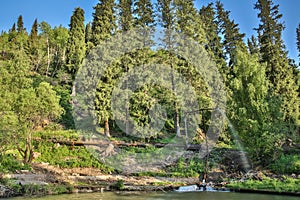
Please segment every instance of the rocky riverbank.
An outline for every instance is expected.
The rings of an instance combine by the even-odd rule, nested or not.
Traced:
[[[132,191],[163,191],[172,190],[177,187],[184,185],[196,184],[198,180],[197,178],[181,178],[159,177],[152,177],[138,176],[114,174],[102,174],[100,170],[93,168],[82,168],[62,169],[58,167],[52,166],[46,163],[33,163],[33,171],[20,171],[17,173],[4,175],[1,177],[9,182],[8,186],[1,185],[0,190],[0,197],[9,197],[23,195],[42,195],[62,193],[67,193],[98,192],[119,190]]]
[[[102,174],[99,169],[91,168],[80,168],[64,169],[50,165],[46,163],[34,163],[32,166],[32,171],[18,171],[18,173],[2,175],[2,180],[6,180],[6,185],[0,183],[0,198],[4,198],[24,195],[28,196],[70,193],[86,193],[112,191],[120,191],[130,193],[150,191],[156,191],[165,192],[177,189],[182,186],[199,184],[199,178],[183,178],[137,176],[120,174]],[[215,188],[225,188],[230,185],[225,180],[229,177],[234,178],[240,182],[247,180],[255,180],[260,181],[267,176],[270,178],[275,180],[287,177],[271,174],[266,172],[252,171],[242,175],[237,173],[233,174],[227,174],[221,170],[209,171],[207,182],[208,185]],[[278,194],[293,195],[300,196],[299,192],[291,192],[268,190],[262,190],[251,188],[231,188],[232,191],[241,192],[248,192]]]

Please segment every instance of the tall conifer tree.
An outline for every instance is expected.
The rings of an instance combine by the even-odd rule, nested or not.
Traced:
[[[94,8],[95,12],[93,14],[92,29],[92,33],[91,40],[94,46],[100,45],[100,42],[112,36],[116,31],[115,1],[113,0],[99,0],[99,2]],[[110,137],[109,121],[112,117],[110,104],[111,96],[110,87],[113,81],[111,77],[107,77],[109,78],[102,83],[97,89],[96,100],[96,107],[98,118],[99,123],[104,123],[104,134],[109,137]]]
[[[135,19],[135,24],[137,27],[146,28],[154,28],[155,23],[153,6],[150,0],[135,0],[134,3],[134,10],[133,12],[135,16],[134,21]]]
[[[160,13],[160,19],[161,25],[164,29],[164,37],[162,38],[163,42],[164,43],[167,50],[172,50],[175,46],[174,39],[174,35],[176,30],[176,26],[177,24],[175,19],[176,8],[173,0],[158,0],[158,4]],[[175,65],[173,56],[167,53],[166,56],[166,64],[170,67],[172,71],[171,78],[172,87],[172,91],[176,98],[176,92],[174,75],[175,71]],[[181,136],[180,129],[180,122],[179,109],[178,104],[174,98],[174,130],[177,136]]]
[[[95,12],[93,13],[92,30],[92,42],[95,46],[99,45],[100,42],[108,38],[115,32],[116,26],[116,17],[114,12],[115,8],[115,5],[114,0],[99,0],[99,2],[94,8]]]
[[[22,15],[21,14],[18,18],[17,25],[17,32],[20,33],[25,32],[24,24]]]
[[[211,3],[206,6],[204,6],[200,9],[199,13],[203,23],[204,23],[204,29],[206,34],[205,34],[207,42],[206,49],[213,54],[211,55],[218,66],[220,70],[224,73],[226,64],[224,57],[223,48],[221,41],[221,37],[219,35],[218,23],[216,19],[216,13],[213,6],[213,3]]]
[[[40,62],[39,57],[39,44],[38,27],[38,22],[36,18],[34,22],[35,23],[33,23],[29,37],[28,44],[27,52],[30,58],[31,63],[31,67],[33,70],[37,69]]]
[[[239,29],[238,24],[235,23],[233,19],[232,21],[229,16],[230,12],[225,10],[222,3],[218,0],[216,3],[217,12],[219,27],[219,33],[223,34],[224,40],[223,38],[223,43],[226,59],[228,62],[229,67],[231,67],[234,59],[234,53],[235,49],[239,46],[240,50],[246,50],[246,47],[243,41],[245,34],[240,33]]]
[[[122,31],[126,31],[130,30],[133,26],[133,12],[132,8],[133,4],[132,0],[120,0],[119,5],[119,18],[120,28]]]
[[[296,41],[298,52],[298,57],[300,61],[300,23],[299,23],[297,28],[296,29],[296,35],[297,43]]]
[[[282,104],[281,109],[283,116],[283,120],[289,124],[290,128],[286,133],[295,133],[295,121],[299,120],[299,101],[297,92],[298,86],[297,88],[296,82],[293,75],[293,68],[289,64],[289,60],[287,56],[287,52],[284,44],[282,38],[282,32],[284,29],[284,25],[280,20],[282,16],[279,12],[279,5],[274,5],[273,0],[258,0],[254,8],[258,10],[258,17],[260,21],[259,27],[256,29],[258,33],[258,39],[260,47],[261,61],[267,63],[266,74],[272,85],[271,89],[281,100]]]
[[[67,68],[73,79],[75,78],[75,75],[81,64],[85,56],[86,51],[85,36],[84,14],[84,10],[78,7],[79,8],[76,8],[71,18],[70,26],[69,35],[66,51],[66,64]]]

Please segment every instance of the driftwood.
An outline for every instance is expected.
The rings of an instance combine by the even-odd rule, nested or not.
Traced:
[[[131,147],[135,147],[144,148],[149,147],[162,148],[166,146],[167,145],[174,147],[179,147],[186,148],[186,150],[195,151],[196,151],[200,150],[201,146],[202,145],[194,144],[188,144],[187,146],[184,144],[176,144],[156,143],[144,143],[140,142],[128,143],[121,141],[110,141],[100,140],[80,141],[82,140],[75,141],[63,140],[49,139],[48,141],[62,145],[73,146],[71,147],[78,146],[107,146],[110,144],[117,146],[120,148]]]

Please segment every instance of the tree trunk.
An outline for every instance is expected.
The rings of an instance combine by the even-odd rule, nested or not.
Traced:
[[[50,67],[50,50],[49,39],[47,36],[47,63],[46,76],[48,76],[49,69]]]
[[[177,97],[175,84],[174,75],[174,71],[173,60],[171,63],[171,71],[172,75],[171,73],[172,90],[174,97],[175,95],[174,102],[174,109],[175,107],[174,114],[174,131],[176,132],[176,136],[179,137],[181,136],[180,129],[180,121],[179,117],[178,104],[176,98]]]
[[[109,123],[107,118],[104,123],[104,132],[107,137],[111,137],[110,136]]]

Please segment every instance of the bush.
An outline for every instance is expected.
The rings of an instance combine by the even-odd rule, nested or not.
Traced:
[[[290,174],[294,173],[298,174],[300,171],[300,155],[283,155],[278,159],[274,162],[274,163],[270,165],[271,170],[276,173],[285,174]]]
[[[118,180],[115,184],[114,183],[112,187],[117,190],[124,190],[125,186],[124,185],[124,181],[122,180]]]
[[[5,155],[0,155],[0,171],[1,173],[14,172],[18,170],[29,170],[31,169],[29,165],[28,164],[24,164],[16,159],[12,154],[3,154]]]
[[[85,147],[81,147],[75,146],[74,148],[63,145],[58,147],[55,147],[53,143],[47,142],[42,142],[37,144],[37,151],[41,153],[41,154],[37,159],[36,161],[43,162],[47,162],[51,165],[57,165],[63,168],[82,167],[94,167],[102,170],[103,173],[109,173],[115,170],[99,162]]]
[[[204,163],[200,159],[195,157],[190,160],[186,161],[181,157],[182,158],[179,158],[175,166],[172,167],[171,166],[169,170],[171,171],[174,177],[198,177],[200,173],[202,173],[204,170]]]
[[[40,138],[45,140],[49,139],[62,140],[79,140],[79,133],[78,133],[74,130],[55,130],[45,129],[45,130],[34,133],[34,137]]]

